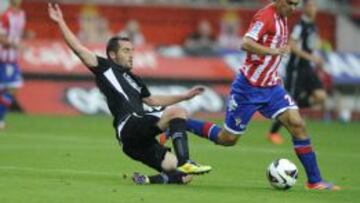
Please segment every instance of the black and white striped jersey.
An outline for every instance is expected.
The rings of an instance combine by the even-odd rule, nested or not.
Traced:
[[[89,68],[96,76],[96,82],[97,86],[104,95],[110,111],[114,118],[114,127],[116,127],[120,121],[121,121],[131,114],[144,115],[144,110],[143,103],[142,99],[150,96],[150,93],[147,87],[141,79],[141,78],[132,73],[128,70],[124,69],[120,66],[107,59],[101,57],[97,57],[98,62],[98,66]]]
[[[306,16],[302,16],[301,20],[295,25],[292,31],[291,38],[291,39],[296,41],[297,43],[297,47],[302,50],[311,54],[316,50],[319,44],[318,30],[314,22],[309,20]],[[295,54],[293,52],[290,57],[289,65],[295,67],[293,66],[297,67],[299,64],[303,64],[305,63],[310,64],[310,62],[305,59],[301,58]]]

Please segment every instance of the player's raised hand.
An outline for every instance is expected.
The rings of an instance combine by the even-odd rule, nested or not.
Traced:
[[[185,95],[186,99],[190,99],[198,95],[203,93],[205,91],[205,87],[203,86],[195,86],[189,90],[187,91],[189,92],[185,93]]]
[[[49,16],[54,22],[58,23],[62,21],[63,21],[63,15],[61,10],[58,4],[54,4],[50,3],[48,5],[48,10]]]

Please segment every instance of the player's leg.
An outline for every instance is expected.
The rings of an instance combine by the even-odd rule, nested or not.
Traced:
[[[243,99],[242,95],[238,94],[231,94],[228,99],[225,119],[224,128],[222,128],[212,122],[194,119],[187,119],[186,126],[187,131],[189,131],[202,138],[207,139],[213,142],[218,145],[227,146],[232,146],[236,144],[239,138],[245,131],[246,127],[252,116],[256,111],[256,105],[250,104],[248,102],[244,104],[242,103]],[[161,139],[163,143],[166,138],[164,137],[169,137],[169,133],[165,131],[165,135]]]
[[[295,95],[297,90],[298,76],[298,67],[294,60],[292,60],[287,64],[286,69],[286,75],[284,81],[284,86],[286,90],[291,94],[289,95]],[[275,144],[281,144],[283,143],[283,139],[280,133],[279,132],[282,126],[281,122],[277,119],[275,119],[272,123],[272,124],[269,131],[266,136],[269,141]]]
[[[149,176],[136,172],[133,174],[132,178],[133,182],[140,185],[151,184],[187,184],[191,182],[192,180],[192,175],[190,175],[174,170],[176,171],[168,172],[162,172],[158,174]]]
[[[11,94],[5,89],[1,90],[0,91],[0,129],[6,128],[5,127],[5,116],[7,112],[8,108],[9,109],[13,102],[13,99],[12,94]]]
[[[223,130],[221,130],[218,136],[217,143],[218,144],[226,146],[232,146],[236,144],[241,135],[243,135],[250,120],[254,113],[256,112],[263,102],[263,95],[268,94],[263,90],[265,89],[252,86],[242,74],[238,74],[232,85],[230,95],[227,100],[226,111],[224,126]]]
[[[191,175],[181,172],[177,171],[177,159],[175,155],[169,152],[169,149],[165,147],[159,145],[155,139],[150,143],[148,145],[139,147],[138,145],[127,142],[123,143],[123,152],[133,159],[139,161],[161,173],[154,175],[150,176],[138,173],[134,173],[132,180],[137,184],[183,184],[187,183],[191,181]]]
[[[188,120],[187,118],[187,130],[202,138],[208,139],[209,140],[215,143],[217,143],[219,134],[222,129],[221,128],[221,127],[211,122],[207,121],[200,120],[196,119],[189,118]]]
[[[279,132],[279,131],[282,126],[281,122],[278,120],[274,120],[276,121],[273,121],[272,125],[271,125],[269,133],[267,135],[267,139],[271,142],[275,144],[281,144],[283,143],[283,139]]]
[[[0,63],[0,129],[6,128],[5,127],[5,122],[4,120],[7,108],[11,105],[11,101],[8,101],[7,97],[5,95],[6,91],[5,86],[6,85],[5,82],[6,72],[5,67],[6,67],[4,63]]]
[[[311,94],[309,99],[309,103],[312,105],[319,105],[323,106],[327,97],[327,94],[325,90],[323,89],[314,89]]]
[[[134,173],[132,179],[136,184],[186,184],[192,181],[192,176],[190,175],[176,170],[177,166],[177,159],[175,155],[169,152],[166,152],[166,153],[163,160],[162,159],[161,165],[163,170],[161,173],[153,175],[150,176],[138,173]]]
[[[309,92],[309,104],[312,106],[319,107],[322,113],[323,113],[323,118],[326,119],[327,119],[331,116],[327,115],[326,104],[325,102],[328,96],[319,78],[316,74],[315,71],[312,76],[308,76],[310,77],[308,86]]]
[[[240,135],[244,134],[246,127],[252,116],[256,111],[259,105],[256,101],[259,93],[262,91],[255,87],[252,87],[242,75],[238,75],[238,78],[233,82],[231,93],[227,100],[226,113],[224,127],[222,128],[217,125],[207,121],[203,121],[194,119],[188,119],[186,123],[186,129],[191,132],[198,136],[203,138],[208,139],[216,144],[226,146],[232,146],[236,144],[240,136]],[[164,141],[164,135],[162,139]]]
[[[202,138],[207,139],[215,143],[216,144],[227,146],[234,145],[238,139],[239,136],[234,133],[231,132],[221,128],[221,127],[211,122],[195,119],[191,119],[191,118],[187,120],[187,130],[198,136]]]
[[[331,113],[330,109],[329,109],[326,101],[328,97],[328,94],[325,89],[315,89],[312,93],[310,97],[310,103],[312,103],[312,105],[317,106],[319,107],[322,113],[322,119],[325,121],[330,121],[331,119]]]
[[[186,123],[187,113],[184,109],[176,107],[171,107],[166,109],[165,109],[158,122],[157,125],[161,130],[169,129],[169,133],[172,139],[173,143],[174,150],[177,156],[179,161],[179,165],[182,165],[186,163],[189,158],[189,152],[188,141],[186,131]]]
[[[188,130],[199,136],[212,141],[217,145],[228,146],[234,146],[242,135],[245,133],[246,127],[252,116],[256,112],[256,107],[251,104],[241,104],[242,99],[241,95],[237,94],[231,94],[228,99],[224,127],[222,128],[210,122],[191,119],[188,120],[187,125]]]
[[[302,82],[301,86],[307,91],[308,95],[309,95],[308,100],[310,106],[318,105],[323,106],[327,97],[327,94],[320,79],[317,74],[313,68],[310,64],[304,64],[301,71],[301,78]]]
[[[117,136],[121,143],[123,152],[132,159],[140,162],[160,172],[159,174],[152,176],[142,175],[136,172],[133,177],[133,181],[138,184],[154,184],[179,183],[177,184],[185,183],[188,179],[187,174],[179,173],[172,173],[177,169],[178,161],[175,155],[171,153],[169,148],[160,145],[154,137],[162,130],[155,126],[162,112],[155,112],[152,114],[141,117],[131,116],[126,119],[118,125],[117,132]]]
[[[0,129],[5,127],[5,118],[7,111],[10,107],[14,101],[14,96],[16,92],[17,89],[21,87],[23,83],[21,75],[19,68],[17,64],[11,63],[12,64],[6,63],[0,63]]]
[[[288,130],[291,134],[293,138],[293,143],[296,154],[300,160],[302,164],[305,169],[308,180],[307,189],[325,189],[336,190],[340,189],[339,187],[328,183],[323,181],[320,172],[316,158],[315,152],[312,147],[310,138],[307,133],[305,128],[305,124],[298,110],[294,109],[290,109],[279,115],[279,119]]]
[[[159,120],[156,125],[161,129],[164,130],[168,129],[171,137],[175,153],[177,157],[178,161],[178,170],[190,174],[199,174],[208,172],[212,169],[210,166],[202,165],[196,163],[190,159],[188,142],[186,130],[186,123],[187,113],[184,109],[177,107],[171,107],[165,109]]]
[[[201,138],[207,139],[217,144],[220,134],[224,134],[226,133],[221,133],[222,129],[220,126],[208,121],[200,120],[198,119],[188,118],[186,122],[187,131],[191,132],[195,135]],[[170,137],[171,135],[168,129],[162,134],[160,136],[160,142],[163,146]],[[236,137],[238,136],[234,136],[234,140]]]
[[[151,115],[147,115],[140,117],[131,115],[118,124],[117,131],[117,137],[122,147],[123,152],[130,157],[135,160],[139,161],[152,168],[160,172],[164,170],[164,169],[169,170],[175,169],[177,164],[177,159],[173,159],[171,155],[165,156],[170,149],[164,146],[160,146],[155,138],[157,134],[162,131],[156,125],[162,112],[156,112]],[[166,162],[162,163],[164,159]]]
[[[262,114],[266,117],[278,118],[281,122],[287,129],[293,138],[293,143],[295,151],[302,164],[305,169],[307,175],[308,181],[307,188],[314,189],[338,189],[338,187],[329,184],[324,182],[321,177],[315,154],[311,145],[311,142],[305,128],[305,124],[300,114],[296,105],[290,96],[286,92],[282,87],[278,86],[273,88],[272,96],[269,102],[263,107],[259,109]]]

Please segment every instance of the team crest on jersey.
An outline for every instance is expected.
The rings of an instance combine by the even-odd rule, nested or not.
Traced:
[[[240,125],[242,120],[240,119],[242,118],[235,118],[235,122],[236,126],[239,126]]]
[[[230,111],[235,111],[238,106],[238,105],[234,97],[234,95],[231,95],[230,99],[229,100],[228,106],[229,106]]]
[[[135,82],[133,78],[131,78],[131,76],[125,73],[124,72],[123,76],[131,86],[135,89],[140,93],[141,91],[141,87]]]

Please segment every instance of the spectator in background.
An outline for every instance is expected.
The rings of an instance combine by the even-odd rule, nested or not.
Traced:
[[[184,45],[185,52],[190,55],[214,55],[216,52],[216,40],[214,36],[212,27],[208,20],[203,20],[201,21],[200,21],[195,32],[189,35],[186,39]]]
[[[82,7],[82,8],[79,15],[79,24],[80,28],[78,34],[78,36],[81,42],[86,43],[101,43],[105,42],[112,36],[112,32],[109,28],[108,20],[99,14],[99,13],[96,7],[92,5],[86,5]]]
[[[126,37],[130,39],[135,47],[138,46],[145,44],[145,39],[141,31],[139,23],[134,19],[130,19],[126,24],[124,29],[117,34],[121,37]]]
[[[0,129],[3,129],[5,126],[5,115],[8,109],[12,104],[14,100],[14,96],[17,89],[23,85],[23,78],[22,80],[20,69],[17,63],[18,50],[22,47],[21,43],[24,33],[25,22],[26,22],[25,16],[25,12],[21,8],[22,0],[9,0],[10,6],[1,16],[0,25]]]
[[[100,17],[97,21],[96,28],[97,26],[97,33],[98,37],[99,37],[97,42],[104,42],[108,40],[113,36],[113,32],[111,30],[109,25],[109,21],[104,17]]]
[[[1,14],[7,9],[9,5],[9,1],[7,0],[0,0],[0,14]]]
[[[238,49],[241,47],[242,39],[239,32],[240,30],[240,20],[237,14],[234,12],[229,11],[225,13],[221,19],[220,24],[220,32],[218,38],[218,45],[220,48],[229,49]]]

